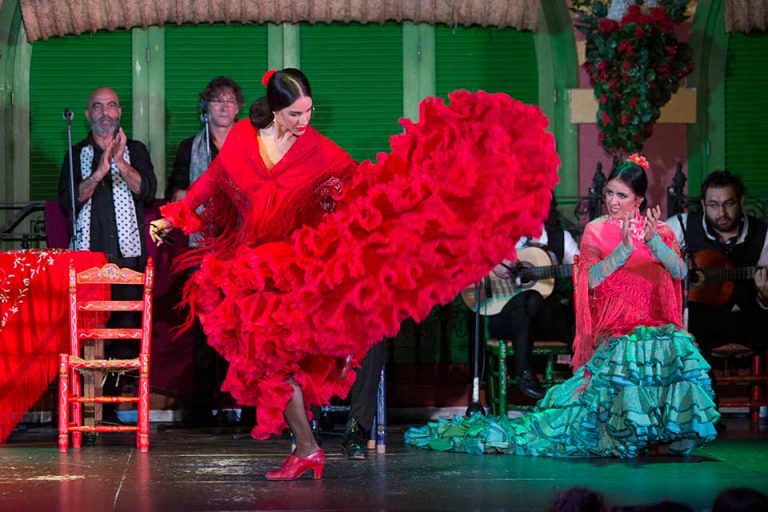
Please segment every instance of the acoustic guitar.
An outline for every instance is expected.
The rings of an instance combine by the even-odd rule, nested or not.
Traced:
[[[552,294],[555,287],[555,278],[567,278],[571,276],[573,264],[553,265],[551,257],[544,249],[537,247],[527,247],[517,251],[518,261],[509,266],[509,275],[501,276],[492,271],[481,283],[479,308],[480,314],[490,316],[498,314],[509,300],[516,295],[526,290],[536,290],[545,298]],[[475,284],[461,291],[461,296],[464,302],[472,311],[476,311]]]
[[[693,254],[693,261],[692,270],[689,274],[689,301],[705,304],[723,306],[731,300],[734,290],[736,281],[753,279],[756,271],[760,268],[756,266],[744,267],[735,267],[728,256],[714,249],[704,249]]]

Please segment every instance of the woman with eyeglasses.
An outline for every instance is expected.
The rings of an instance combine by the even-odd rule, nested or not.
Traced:
[[[279,469],[267,473],[268,480],[292,480],[311,470],[316,479],[322,476],[326,459],[310,428],[307,413],[311,405],[328,403],[333,396],[346,396],[356,376],[354,371],[372,344],[396,333],[405,318],[424,319],[435,305],[450,302],[462,288],[486,275],[495,264],[511,254],[519,236],[540,229],[547,212],[559,162],[542,111],[500,94],[458,92],[450,95],[450,107],[434,97],[422,103],[419,124],[403,121],[406,132],[391,139],[392,153],[357,165],[347,153],[310,126],[314,106],[309,82],[301,71],[291,68],[265,74],[266,95],[251,106],[249,119],[236,124],[218,156],[182,201],[165,206],[151,230],[155,243],[174,227],[204,234],[203,246],[186,257],[186,265],[202,262],[185,289],[185,301],[199,317],[211,345],[230,362],[224,388],[242,405],[256,405],[257,423],[251,434],[258,439],[281,433],[287,423],[295,437],[296,447]],[[206,205],[201,214],[194,212],[199,205]]]
[[[648,161],[636,154],[613,168],[603,192],[607,215],[591,221],[584,229],[575,279],[576,332],[572,364],[575,376],[549,389],[532,413],[516,418],[475,416],[434,423],[406,432],[406,443],[439,450],[477,453],[492,452],[555,457],[609,457],[630,458],[645,453],[689,454],[692,449],[716,438],[715,424],[719,419],[706,363],[690,334],[682,330],[681,280],[688,274],[671,227],[660,221],[659,206],[645,210]]]

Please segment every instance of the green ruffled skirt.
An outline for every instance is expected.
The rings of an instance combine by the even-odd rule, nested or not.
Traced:
[[[607,339],[596,351],[592,358],[568,380],[551,388],[537,404],[534,411],[520,418],[486,417],[479,414],[432,422],[422,427],[408,429],[405,435],[406,443],[425,448],[478,454],[496,452],[524,455],[559,457],[610,457],[631,458],[651,447],[665,444],[669,453],[686,454],[696,447],[716,438],[715,424],[720,416],[713,401],[714,395],[708,373],[710,368],[696,347],[690,334],[676,330],[673,324],[661,327],[638,327],[628,335]]]

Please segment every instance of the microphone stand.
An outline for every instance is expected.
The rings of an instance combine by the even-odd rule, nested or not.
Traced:
[[[74,186],[74,173],[72,149],[72,139],[71,124],[73,117],[73,112],[70,108],[65,108],[63,115],[66,124],[67,136],[67,144],[68,174],[71,206],[70,211],[70,219],[72,230],[72,238],[70,244],[70,249],[75,249],[79,238],[79,234],[76,223],[76,204]]]
[[[474,359],[473,370],[472,393],[471,403],[469,405],[466,412],[466,416],[470,416],[475,413],[485,414],[485,411],[479,399],[479,382],[480,378],[479,371],[480,345],[480,304],[481,280],[475,284],[475,312],[474,335]]]
[[[210,136],[209,125],[210,117],[208,104],[207,100],[200,103],[202,112],[200,118],[201,122],[204,124],[205,138],[205,146],[206,150],[207,164],[210,165],[211,161],[210,140]]]

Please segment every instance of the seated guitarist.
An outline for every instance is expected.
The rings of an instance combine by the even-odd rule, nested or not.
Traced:
[[[514,372],[519,390],[527,396],[536,399],[543,398],[545,391],[532,369],[533,336],[542,337],[570,343],[573,337],[573,321],[572,302],[566,306],[562,295],[554,293],[545,300],[537,290],[525,290],[512,297],[504,306],[499,313],[488,317],[488,332],[494,338],[512,341],[514,350]],[[571,234],[560,226],[556,208],[556,202],[554,196],[550,208],[550,213],[540,236],[535,238],[523,238],[515,245],[518,250],[528,246],[544,246],[557,260],[552,264],[573,264],[575,256],[579,254],[579,247]],[[500,278],[510,274],[509,268],[514,266],[514,262],[507,260],[493,270]]]
[[[768,339],[765,327],[768,323],[768,261],[768,229],[766,223],[759,219],[743,212],[743,204],[745,189],[740,179],[728,171],[716,171],[707,176],[701,186],[702,212],[681,215],[669,220],[669,224],[676,232],[678,240],[683,248],[687,248],[694,256],[704,250],[713,249],[728,257],[735,267],[762,267],[754,273],[754,278],[736,281],[731,298],[723,305],[706,304],[708,296],[703,296],[695,302],[692,295],[689,307],[689,330],[696,338],[704,355],[708,360],[714,347],[734,342],[759,350],[768,349]],[[692,294],[696,284],[692,276],[691,283]]]

